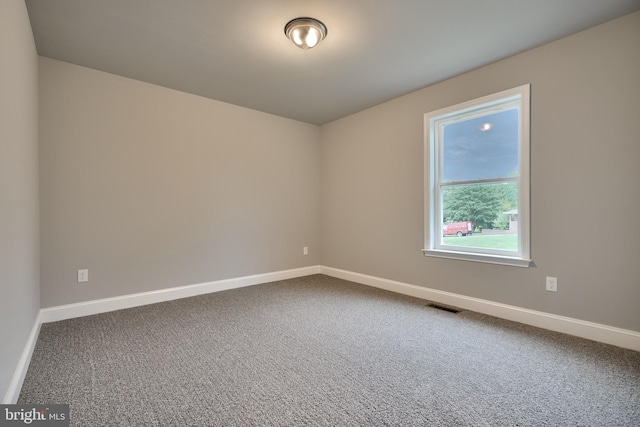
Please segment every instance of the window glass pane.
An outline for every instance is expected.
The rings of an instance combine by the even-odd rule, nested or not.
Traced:
[[[519,116],[517,107],[482,116],[445,124],[443,131],[442,172],[442,182],[466,181],[513,177],[519,175],[518,166],[518,122]]]
[[[504,251],[518,251],[518,184],[516,180],[500,183],[479,184],[467,185],[454,185],[442,187],[442,227],[441,244],[447,245],[489,249]]]

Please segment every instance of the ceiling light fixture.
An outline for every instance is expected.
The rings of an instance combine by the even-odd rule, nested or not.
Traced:
[[[297,46],[306,50],[314,47],[327,36],[327,27],[321,22],[313,18],[305,17],[300,17],[292,20],[287,23],[284,29],[285,35]]]

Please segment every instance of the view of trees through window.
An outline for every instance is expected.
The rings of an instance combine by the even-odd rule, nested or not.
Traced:
[[[443,192],[443,222],[473,221],[475,230],[480,231],[486,229],[509,230],[509,215],[504,213],[517,210],[517,201],[518,197],[517,182],[513,181],[507,183],[464,185],[446,187]]]
[[[516,180],[505,183],[499,183],[450,186],[443,189],[443,220],[445,224],[469,221],[473,222],[473,233],[469,234],[467,238],[459,240],[457,237],[443,236],[444,243],[448,245],[473,247],[514,251],[518,249],[517,242],[517,208],[518,192]],[[487,234],[494,230],[499,230],[497,234]],[[484,230],[485,234],[481,235]]]

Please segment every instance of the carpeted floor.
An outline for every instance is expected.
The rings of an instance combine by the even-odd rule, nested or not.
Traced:
[[[71,403],[72,426],[289,426],[306,425],[357,426],[640,426],[640,353],[465,311],[455,314],[425,306],[428,302],[321,275],[315,275],[43,325],[18,403]]]

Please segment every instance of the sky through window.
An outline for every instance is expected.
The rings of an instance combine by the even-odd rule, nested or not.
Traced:
[[[443,182],[480,180],[512,177],[518,175],[518,108],[513,108],[508,110],[497,112],[484,116],[447,124],[444,127],[443,150]]]

